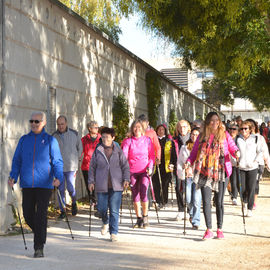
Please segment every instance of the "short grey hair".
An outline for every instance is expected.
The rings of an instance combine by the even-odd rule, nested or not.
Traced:
[[[67,124],[67,117],[65,115],[61,115],[56,119],[58,120],[62,118],[64,119]]]
[[[32,112],[31,116],[31,120],[33,116],[37,115],[41,115],[42,121],[46,121],[46,114],[44,112],[40,111],[34,111],[36,112]]]
[[[98,127],[98,125],[97,121],[91,121],[87,123],[87,129],[88,129],[94,126],[95,125],[97,125]]]

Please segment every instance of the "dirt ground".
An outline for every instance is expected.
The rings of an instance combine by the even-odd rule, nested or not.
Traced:
[[[228,194],[225,195],[225,212],[223,229],[225,238],[224,240],[213,239],[202,242],[202,238],[205,228],[203,214],[201,214],[201,227],[196,231],[191,229],[190,222],[186,222],[187,226],[186,235],[183,234],[184,221],[178,222],[174,220],[176,213],[176,207],[175,198],[173,208],[170,203],[164,210],[159,211],[160,224],[157,223],[156,213],[152,208],[149,215],[151,226],[147,229],[132,229],[130,216],[125,200],[121,223],[119,227],[119,241],[115,243],[109,242],[109,235],[101,236],[100,231],[100,222],[98,218],[92,217],[91,235],[89,239],[89,209],[88,205],[80,206],[79,214],[75,217],[69,216],[70,223],[75,240],[72,240],[66,223],[52,218],[49,223],[47,243],[45,249],[45,258],[39,259],[33,259],[32,234],[26,235],[28,249],[25,251],[21,235],[0,237],[0,270],[6,270],[25,269],[29,270],[34,269],[42,270],[55,269],[67,270],[100,269],[155,269],[159,270],[178,269],[270,269],[270,179],[261,182],[257,208],[253,213],[253,217],[246,218],[246,236],[244,232],[243,220],[241,214],[240,199],[237,206],[232,205]],[[216,227],[215,208],[212,207],[213,229],[216,234]],[[135,217],[133,213],[133,220],[135,223]]]

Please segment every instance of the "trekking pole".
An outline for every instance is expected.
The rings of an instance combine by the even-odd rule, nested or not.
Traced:
[[[184,190],[184,230],[183,234],[186,235],[186,214],[187,210],[186,191],[187,181],[187,177],[185,177],[184,184],[185,185]]]
[[[158,223],[160,223],[159,219],[157,206],[156,203],[155,196],[153,188],[152,180],[150,175],[148,175],[149,179],[150,186],[152,195],[153,202],[154,204],[157,217]]]
[[[69,228],[72,240],[74,240],[74,239],[71,228],[69,222],[67,215],[66,208],[65,210],[64,204],[62,200],[61,195],[58,188],[57,189],[57,193],[59,197],[60,201],[60,202],[65,213],[66,220],[68,227]]]
[[[164,201],[163,192],[162,181],[160,172],[159,165],[157,164],[158,178],[159,176],[160,190],[161,196],[163,207],[164,205]]]
[[[245,221],[244,206],[243,196],[242,187],[242,183],[240,174],[239,163],[237,163],[237,168],[236,166],[237,173],[237,177],[239,188],[239,193],[241,202],[242,214],[243,222],[245,236],[247,234],[246,231],[246,225]]]
[[[14,206],[16,209],[18,214],[19,224],[20,222],[20,227],[23,239],[25,250],[27,250],[27,247],[24,233],[22,225],[22,223],[19,211],[17,204],[17,201],[14,193],[15,193],[13,186],[11,189],[12,189],[12,195],[14,202]]]
[[[129,209],[131,221],[132,223],[132,228],[133,226],[133,221],[132,212],[130,204],[130,200],[128,200],[128,194],[127,189],[125,189],[125,193],[126,197],[125,195]]]
[[[91,230],[91,221],[92,211],[92,207],[94,203],[93,198],[93,191],[90,195],[89,200],[89,236],[90,238]]]
[[[122,196],[120,208],[120,224],[122,224],[122,218],[123,204],[123,193]]]

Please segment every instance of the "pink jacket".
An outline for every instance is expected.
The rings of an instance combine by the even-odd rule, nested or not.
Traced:
[[[153,168],[155,161],[155,150],[150,138],[146,136],[142,136],[138,138],[137,138],[133,136],[130,138],[126,138],[122,143],[122,149],[129,163],[131,173],[141,173],[146,172],[146,169],[149,168],[153,169]]]
[[[148,136],[151,140],[153,144],[155,152],[156,158],[160,160],[161,160],[161,148],[156,132],[152,129],[148,129],[147,131],[146,129],[145,136]]]
[[[232,166],[230,158],[230,154],[231,155],[234,157],[235,157],[235,153],[238,149],[234,141],[227,131],[226,132],[226,140],[224,140],[224,148],[225,162],[225,166],[226,176],[228,177],[231,175],[232,171]],[[198,149],[199,151],[199,147],[200,141],[199,143],[200,137],[199,135],[193,147],[189,157],[187,160],[188,161],[192,164],[193,164],[197,157]]]

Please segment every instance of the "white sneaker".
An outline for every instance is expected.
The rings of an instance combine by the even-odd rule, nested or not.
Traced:
[[[247,216],[248,209],[247,208],[247,204],[245,202],[244,207],[244,216]]]
[[[252,217],[252,210],[249,210],[248,208],[247,213],[247,217]]]
[[[112,241],[110,242],[117,242],[118,240],[118,238],[116,234],[111,234],[110,240]]]
[[[232,205],[237,205],[237,199],[234,198],[232,201]]]
[[[180,221],[184,219],[184,212],[178,212],[178,213],[175,219],[176,221]]]
[[[101,229],[101,234],[103,235],[107,234],[109,226],[109,224],[103,224],[102,228]]]

